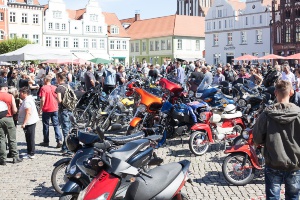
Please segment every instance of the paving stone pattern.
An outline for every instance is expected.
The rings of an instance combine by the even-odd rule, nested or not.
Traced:
[[[164,163],[175,162],[185,159],[191,160],[191,165],[190,169],[192,173],[191,177],[194,182],[193,186],[187,182],[183,190],[189,197],[189,199],[230,199],[234,200],[249,199],[264,199],[264,182],[263,178],[257,178],[251,183],[246,186],[242,187],[233,186],[228,184],[223,177],[221,167],[223,160],[226,155],[221,151],[217,151],[219,145],[213,145],[210,149],[208,153],[200,157],[193,156],[189,151],[187,142],[188,138],[183,138],[183,147],[180,139],[173,139],[164,147],[157,150],[158,155],[164,159]],[[56,144],[53,130],[50,126],[50,147],[42,147],[38,145],[43,140],[42,127],[42,123],[39,121],[36,129],[36,158],[32,160],[30,159],[25,160],[21,163],[16,164],[12,164],[12,159],[7,159],[7,166],[0,166],[0,199],[58,199],[58,195],[52,187],[50,178],[53,168],[54,163],[63,157],[60,152],[60,149],[55,148]],[[18,146],[21,154],[26,152],[26,145],[23,131],[18,126],[17,133]]]

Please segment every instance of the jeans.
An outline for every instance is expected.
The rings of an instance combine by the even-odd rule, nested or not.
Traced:
[[[61,141],[62,141],[62,137],[61,132],[59,128],[58,112],[57,111],[55,112],[43,112],[42,115],[43,131],[44,141],[42,142],[47,143],[49,143],[49,123],[50,117],[54,128],[56,141],[57,143]]]
[[[66,109],[59,111],[59,120],[62,130],[63,137],[64,141],[63,139],[62,151],[67,150],[67,148],[66,144],[65,139],[67,136],[71,127],[71,123],[69,117],[71,114],[72,116],[72,112]]]
[[[22,130],[24,130],[27,146],[27,154],[33,156],[35,153],[35,133],[36,123],[31,125],[26,125],[24,129]]]
[[[6,159],[6,137],[5,137],[7,134],[8,141],[9,151],[12,155],[14,158],[19,156],[18,154],[16,138],[16,128],[12,117],[5,117],[1,119],[0,120],[0,159],[1,161],[5,161]]]
[[[288,200],[298,200],[299,198],[300,186],[300,170],[294,171],[292,171],[294,172],[277,170],[269,168],[266,167],[265,172],[265,179],[266,199],[269,200],[279,200],[280,198],[280,194],[281,184],[285,184],[285,199]]]

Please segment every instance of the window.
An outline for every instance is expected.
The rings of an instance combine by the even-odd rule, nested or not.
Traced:
[[[279,27],[281,26],[277,27],[277,31],[276,40],[277,43],[281,43],[281,27]]]
[[[69,42],[69,39],[68,38],[64,38],[63,41],[63,47],[67,48],[69,45],[68,46]]]
[[[127,50],[127,42],[126,41],[122,41],[122,46],[123,50]]]
[[[300,42],[300,25],[296,25],[296,42]]]
[[[166,44],[165,40],[161,40],[161,50],[166,50]]]
[[[1,30],[0,33],[0,40],[3,40],[4,38],[4,31]]]
[[[59,37],[55,37],[55,47],[60,47],[60,38]]]
[[[256,42],[258,43],[262,43],[262,30],[260,29],[258,30],[256,30]]]
[[[115,26],[112,26],[111,29],[111,34],[119,34],[119,28]]]
[[[213,46],[218,46],[218,34],[213,34]]]
[[[10,22],[14,22],[12,23],[16,22],[16,13],[14,12],[10,12]]]
[[[96,26],[92,26],[92,32],[94,32],[95,34],[96,30]]]
[[[200,40],[196,40],[196,49],[195,47],[196,51],[198,51],[200,50]]]
[[[10,38],[14,38],[18,36],[17,35],[16,33],[10,33]]]
[[[98,28],[98,32],[101,33],[102,33],[102,26],[99,26]]]
[[[92,14],[90,16],[90,21],[98,21],[98,15]]]
[[[119,49],[117,50],[121,49],[121,41],[116,41],[116,49]]]
[[[222,10],[218,10],[218,18],[221,18],[222,16]]]
[[[32,5],[33,5],[33,0],[27,0],[27,4]]]
[[[78,38],[74,38],[73,42],[73,46],[74,48],[78,48],[79,47],[78,42]]]
[[[286,28],[285,41],[285,42],[289,43],[287,42],[291,42],[291,38],[290,40],[291,36],[290,38],[291,34],[291,29],[289,25],[287,25]]]
[[[51,47],[51,37],[46,37],[46,47]]]
[[[39,35],[35,34],[33,36],[33,41],[35,44],[39,44]]]
[[[10,3],[16,3],[16,0],[9,0]]]
[[[246,31],[241,31],[241,44],[247,44],[247,40]]]
[[[224,20],[224,28],[227,28],[227,20]]]
[[[53,18],[59,19],[62,18],[62,12],[60,11],[53,11]]]
[[[262,24],[262,14],[261,16],[260,14],[259,19],[260,24]]]
[[[28,34],[22,34],[22,38],[27,39],[28,39]]]
[[[227,33],[227,42],[228,40],[227,45],[232,45],[232,33]]]
[[[219,21],[219,29],[221,29],[221,21]]]
[[[248,25],[248,17],[246,17],[245,20],[245,24]]]
[[[90,32],[90,26],[86,26],[86,32]]]
[[[39,22],[38,18],[39,20],[38,15],[38,14],[33,14],[33,24],[38,24]]]
[[[232,28],[233,26],[233,20],[229,20],[229,28]]]
[[[150,51],[154,51],[154,41],[150,41]]]
[[[131,43],[131,52],[134,52],[134,43]]]
[[[145,52],[146,52],[146,42],[142,42],[142,51]]]
[[[27,13],[22,13],[22,23],[27,23],[28,22],[27,19]]]
[[[0,21],[4,21],[4,13],[2,11],[0,14]]]
[[[62,30],[66,30],[66,24],[64,22],[62,25]]]
[[[58,30],[60,29],[60,24],[59,23],[55,23],[55,29]]]
[[[53,23],[50,22],[48,25],[48,29],[51,30],[53,29]]]
[[[100,39],[99,49],[100,47],[100,49],[104,49],[105,47],[105,41],[102,39]]]
[[[291,11],[290,10],[286,10],[285,12],[286,16],[286,19],[290,19],[291,13]]]
[[[97,44],[96,39],[92,39],[92,48],[97,48]]]
[[[215,22],[213,22],[213,29],[215,29]]]
[[[89,48],[88,42],[89,43],[88,39],[84,39],[84,48]]]
[[[155,41],[155,51],[159,51],[159,41]]]
[[[169,40],[167,40],[167,50],[171,50],[171,41]]]
[[[137,43],[139,42],[135,43],[135,52],[139,52],[139,43]]]
[[[180,39],[178,39],[177,45],[177,49],[180,50],[182,50],[182,40]]]
[[[115,49],[114,44],[114,40],[111,40],[110,43],[110,49]],[[132,52],[134,52],[133,50]]]

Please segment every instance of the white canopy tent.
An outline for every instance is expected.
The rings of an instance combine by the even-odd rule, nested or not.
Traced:
[[[17,61],[36,60],[40,60],[59,59],[73,59],[73,57],[71,53],[67,53],[63,51],[54,49],[49,49],[40,45],[36,44],[29,44],[27,45],[10,53],[2,54],[0,56],[0,61]]]

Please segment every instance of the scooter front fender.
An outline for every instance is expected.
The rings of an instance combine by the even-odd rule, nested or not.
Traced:
[[[82,189],[81,185],[82,185],[79,180],[72,179],[68,179],[70,180],[63,186],[62,191],[65,193],[78,193],[78,194],[80,193]]]
[[[212,134],[210,126],[208,124],[198,123],[194,125],[191,127],[192,132],[193,131],[199,131],[204,130],[206,133],[207,131],[209,142],[213,143],[214,142],[212,136]]]
[[[64,158],[57,161],[57,162],[52,165],[55,167],[56,167],[64,163],[68,164],[71,160],[73,158]]]
[[[136,127],[138,124],[142,119],[139,117],[135,117],[131,120],[130,125],[132,127]]]
[[[224,153],[228,154],[231,153],[244,153],[248,155],[251,162],[253,166],[257,169],[261,170],[263,168],[261,168],[259,163],[258,160],[255,150],[252,146],[248,145],[235,145],[225,150]]]

